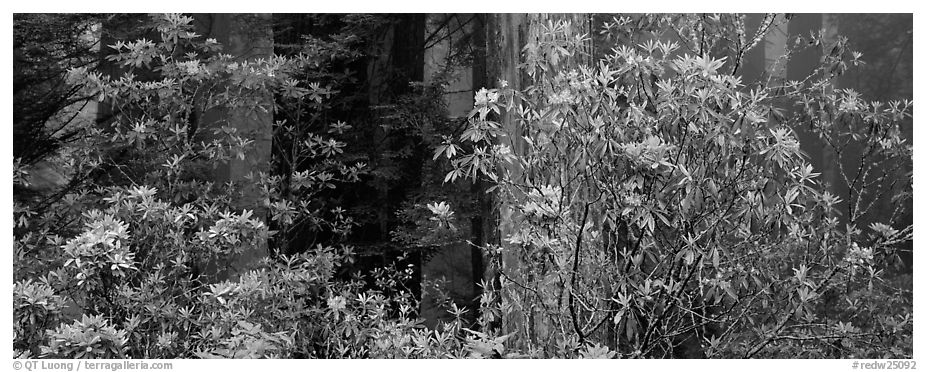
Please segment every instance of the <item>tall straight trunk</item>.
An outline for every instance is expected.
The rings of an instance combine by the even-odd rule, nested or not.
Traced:
[[[370,44],[371,49],[367,51],[370,58],[367,64],[368,104],[374,113],[380,109],[396,103],[395,98],[410,91],[410,83],[424,81],[424,61],[423,48],[426,14],[402,14],[389,17],[390,21],[383,28],[378,40]],[[404,178],[409,184],[400,184],[394,179],[380,175],[384,178],[374,180],[373,184],[376,192],[375,209],[377,225],[375,231],[376,240],[388,246],[392,240],[391,230],[395,227],[395,212],[406,191],[418,185],[421,180]],[[397,162],[391,154],[399,149],[396,134],[374,120],[375,126],[372,131],[372,143],[369,154],[373,169],[389,169],[404,166],[401,162]],[[421,268],[421,255],[413,252],[408,258],[417,267]],[[421,282],[421,270],[416,270],[411,281],[416,284]],[[421,286],[412,286],[412,293],[417,298],[421,298]],[[388,256],[382,255],[384,265]]]
[[[848,186],[840,180],[838,171],[839,163],[844,160],[838,159],[832,147],[807,128],[797,128],[797,133],[801,143],[801,148],[808,156],[810,162],[816,171],[821,172],[820,181],[827,190],[847,201],[849,196]],[[792,39],[800,35],[806,39],[811,32],[815,33],[825,29],[823,36],[824,43],[828,45],[833,42],[836,36],[836,29],[835,18],[829,14],[796,14],[787,25],[784,38]],[[780,76],[786,76],[788,80],[800,81],[809,76],[820,63],[823,56],[819,50],[813,49],[795,54],[788,63],[785,71],[780,71]],[[849,215],[848,202],[838,203],[836,209],[841,212],[844,222],[848,222]],[[776,44],[784,44],[787,40],[779,40],[783,37],[778,37],[778,41],[767,43],[767,54],[779,56],[783,51],[784,47],[780,48],[782,52],[769,50]],[[847,163],[842,165],[852,169]],[[836,88],[835,80],[834,85],[831,89]],[[818,76],[814,78],[823,78]]]
[[[745,53],[742,63],[738,71],[739,75],[742,76],[744,84],[752,84],[758,82],[765,76],[766,68],[765,58],[766,58],[764,43],[767,39],[765,39],[756,46]],[[744,23],[747,39],[759,31],[763,20],[765,16],[764,14],[746,14]]]
[[[521,89],[523,78],[517,67],[520,61],[520,52],[524,44],[524,37],[528,30],[528,17],[524,14],[491,14],[487,16],[486,28],[487,32],[486,49],[486,76],[489,89],[504,80],[513,90]],[[504,247],[504,238],[511,235],[517,228],[517,217],[515,207],[496,197],[494,209],[498,212],[498,233],[499,243]],[[512,306],[511,311],[503,315],[498,325],[503,333],[510,333],[526,322],[525,315]],[[519,266],[518,258],[511,254],[511,250],[505,249],[498,270],[508,273]],[[511,133],[515,125],[513,112],[502,111],[497,121]],[[519,140],[520,136],[515,133],[508,139],[516,139],[508,144],[515,153],[522,154],[526,149]],[[500,278],[497,273],[493,279],[493,287],[501,288]],[[522,172],[516,165],[512,165],[511,174],[516,177]],[[511,298],[500,298],[503,304],[510,302]],[[521,335],[524,341],[526,335]]]
[[[213,175],[216,183],[231,182],[235,184],[237,197],[231,202],[236,209],[254,211],[255,218],[262,219],[268,214],[261,200],[261,192],[255,178],[259,172],[269,172],[271,156],[273,98],[271,92],[264,90],[252,92],[255,104],[248,107],[214,107],[202,113],[200,119],[201,132],[211,133],[211,129],[223,126],[235,128],[238,134],[254,142],[246,152],[244,159],[234,158],[224,164],[218,165]],[[253,61],[261,58],[265,59],[273,56],[273,39],[270,14],[238,14],[216,13],[196,15],[197,27],[204,36],[214,38],[223,46],[223,52],[243,61]],[[228,261],[225,265],[217,264],[207,269],[207,273],[215,275],[214,280],[234,279],[256,265],[258,261],[267,256],[267,241],[258,246],[253,247]]]
[[[787,65],[786,61],[781,59],[786,51],[789,34],[789,21],[782,15],[777,15],[772,27],[768,31],[761,49],[764,61],[764,68],[771,84],[775,85],[784,83],[786,77],[788,73]]]
[[[838,157],[833,147],[829,146],[825,146],[821,153],[823,168],[817,168],[821,173],[822,181],[833,186],[833,191],[845,200],[849,202],[850,194],[849,185],[844,182],[839,174],[839,169],[840,165],[848,171],[857,169],[860,165],[856,156]],[[823,32],[823,40],[826,45],[832,45],[838,36],[838,19],[835,14],[821,14],[821,29]],[[863,146],[859,143],[855,143],[847,146],[848,154],[859,154],[863,152]],[[840,85],[840,79],[836,78],[833,82],[829,89],[828,93],[833,94],[833,90],[842,88]],[[851,219],[850,223],[856,223],[855,217],[843,214]],[[848,203],[839,203],[848,206]]]
[[[108,60],[107,57],[116,53],[115,49],[108,47],[119,41],[133,40],[144,38],[151,40],[158,40],[159,36],[153,31],[143,31],[149,20],[147,15],[137,14],[127,14],[123,15],[116,15],[107,18],[102,22],[100,39],[99,62],[96,69],[104,75],[114,80],[120,79],[126,71],[118,62]],[[110,99],[99,103],[97,113],[97,123],[107,130],[117,114]],[[148,81],[158,78],[159,74],[149,70],[143,70],[135,72],[137,80]]]
[[[562,20],[569,22],[574,34],[589,34],[592,23],[588,14],[495,14],[487,16],[486,72],[489,88],[503,80],[511,89],[521,90],[531,83],[518,67],[521,62],[521,51],[531,38],[540,34],[542,25]],[[512,288],[502,299],[503,307],[508,308],[501,321],[501,331],[505,334],[519,331],[518,344],[510,346],[523,350],[542,349],[551,346],[554,340],[549,339],[553,326],[551,316],[556,316],[542,311],[536,302],[549,300],[532,292]],[[497,238],[502,248],[500,269],[508,279],[522,283],[538,284],[532,282],[535,273],[522,269],[528,265],[518,255],[518,249],[505,243],[505,239],[516,232],[522,219],[513,201],[496,197],[495,204],[499,218]],[[522,155],[526,153],[527,147],[516,121],[514,111],[506,110],[501,112],[497,120],[509,135],[499,141],[511,148],[512,153]],[[573,57],[580,64],[588,62],[593,50],[591,42],[582,46],[582,52]],[[514,180],[521,180],[523,172],[519,165],[513,163],[507,171]],[[496,275],[495,286],[499,285],[499,279]]]
[[[472,307],[478,319],[481,304],[481,297],[483,293],[482,282],[491,283],[494,276],[486,271],[485,258],[482,251],[479,247],[484,247],[492,241],[495,230],[491,225],[493,218],[492,197],[486,193],[487,185],[485,181],[479,180],[472,184],[471,191],[477,203],[477,211],[471,220],[471,234],[474,242],[477,246],[470,247],[472,273],[473,295]],[[473,35],[472,96],[474,96],[477,91],[488,84],[486,69],[486,14],[478,14],[474,20]]]

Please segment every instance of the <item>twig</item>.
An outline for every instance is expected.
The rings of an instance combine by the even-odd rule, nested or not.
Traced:
[[[570,283],[569,299],[568,301],[571,319],[574,331],[576,332],[579,338],[579,343],[583,344],[585,340],[585,336],[582,331],[578,323],[575,305],[575,296],[572,292],[575,290],[576,284],[578,278],[577,274],[579,265],[580,253],[582,242],[584,228],[586,224],[590,208],[590,204],[586,202],[585,206],[582,221],[580,225],[576,240],[576,244],[573,264],[572,275]]]

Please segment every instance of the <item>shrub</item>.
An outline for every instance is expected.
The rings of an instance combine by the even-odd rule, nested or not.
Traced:
[[[91,316],[83,315],[82,319],[76,320],[71,324],[61,324],[54,330],[48,330],[48,346],[42,346],[42,356],[61,359],[70,358],[126,358],[127,343],[126,331],[117,329],[101,316]]]
[[[736,33],[735,24],[694,18],[644,16],[639,19],[621,18],[605,30],[606,35],[640,35],[634,25],[647,24],[658,31],[672,24],[705,37],[700,50],[691,40],[663,41],[656,36],[638,43],[621,45],[599,60],[589,61],[582,48],[587,41],[564,22],[552,22],[540,28],[524,49],[526,85],[514,88],[503,80],[497,88],[480,90],[466,130],[458,139],[457,150],[446,180],[480,177],[496,183],[501,205],[503,245],[485,247],[500,278],[497,285],[487,285],[485,301],[498,310],[482,312],[484,325],[500,316],[511,320],[504,332],[518,331],[508,342],[509,348],[537,356],[575,356],[576,351],[608,344],[621,357],[721,356],[730,357],[796,356],[801,357],[910,357],[910,291],[896,288],[884,272],[898,243],[912,239],[910,226],[899,226],[897,214],[865,231],[856,228],[860,213],[838,218],[837,203],[863,204],[883,196],[872,193],[900,184],[909,193],[909,179],[891,170],[895,164],[910,164],[910,148],[900,136],[898,123],[910,115],[908,102],[868,103],[851,90],[831,90],[831,80],[849,61],[843,55],[829,55],[807,81],[762,84],[746,87],[734,73],[742,48],[729,58],[712,56],[714,42]],[[851,200],[838,200],[801,153],[797,129],[816,133],[839,152],[850,137],[875,161],[859,164],[866,187]],[[834,48],[819,38],[802,47]],[[892,208],[904,209],[905,192],[893,200]],[[682,47],[701,51],[700,55],[681,54]],[[788,110],[788,102],[798,102],[798,110]]]
[[[19,354],[54,357],[224,357],[357,356],[372,353],[374,332],[398,334],[416,328],[411,294],[396,287],[404,279],[384,272],[373,278],[342,278],[340,272],[353,261],[351,246],[320,246],[303,255],[267,259],[232,281],[218,281],[225,266],[240,265],[236,258],[244,251],[266,246],[271,233],[262,219],[266,216],[278,231],[308,223],[320,224],[338,236],[346,236],[354,222],[340,210],[329,211],[326,205],[307,202],[341,182],[355,182],[363,164],[348,165],[337,159],[344,144],[328,136],[328,127],[296,133],[284,123],[276,123],[276,133],[293,146],[289,162],[318,164],[283,176],[253,174],[265,211],[239,210],[233,202],[239,185],[211,183],[209,167],[243,157],[252,143],[230,126],[204,127],[194,123],[195,111],[218,107],[258,109],[261,96],[278,95],[280,104],[302,104],[301,110],[323,111],[331,89],[290,77],[315,62],[303,56],[240,63],[223,54],[215,40],[202,40],[192,30],[192,18],[178,15],[156,15],[151,23],[161,40],[118,41],[110,47],[117,52],[108,58],[127,71],[114,79],[85,68],[72,69],[68,80],[110,104],[116,115],[110,128],[90,128],[67,155],[77,183],[68,186],[65,197],[51,200],[56,207],[37,209],[35,204],[18,204],[17,277],[48,277],[41,284],[25,278],[15,285],[16,347]],[[344,308],[331,308],[327,298],[344,298]],[[339,132],[351,127],[341,122],[332,124]],[[226,82],[240,89],[225,90]],[[75,314],[83,318],[68,322]]]
[[[40,351],[37,346],[45,339],[45,330],[56,325],[64,305],[62,298],[56,294],[49,284],[45,281],[37,282],[28,279],[14,283],[13,292],[14,306],[13,310],[14,318],[15,350],[26,351],[31,355],[37,355]]]
[[[626,43],[596,62],[581,53],[585,40],[566,23],[549,23],[538,29],[524,51],[526,85],[503,83],[476,93],[474,108],[461,135],[436,143],[433,160],[450,159],[445,182],[467,177],[488,182],[499,199],[504,244],[482,247],[498,280],[483,282],[478,309],[466,309],[444,300],[451,320],[426,329],[410,282],[414,268],[394,262],[364,275],[355,271],[355,247],[344,242],[357,222],[326,193],[358,181],[367,165],[345,152],[343,136],[352,126],[326,116],[337,87],[310,80],[329,73],[317,54],[238,62],[221,52],[222,45],[194,34],[189,16],[161,15],[151,21],[159,40],[116,41],[110,59],[128,72],[112,79],[87,69],[72,69],[68,79],[111,105],[115,115],[111,126],[90,128],[64,157],[76,181],[47,201],[15,203],[14,350],[18,357],[90,358],[485,357],[652,357],[683,356],[760,357],[771,356],[883,358],[910,357],[912,334],[911,291],[893,271],[899,246],[912,240],[912,228],[898,222],[911,195],[909,174],[891,180],[910,164],[911,148],[899,134],[897,123],[910,117],[910,102],[868,103],[852,90],[831,90],[831,78],[853,60],[831,53],[808,80],[744,86],[735,73],[744,50],[715,47],[721,37],[737,34],[736,22],[680,16],[624,18],[607,25],[605,34],[618,38],[640,34],[633,26],[712,35],[697,47],[690,40]],[[210,168],[245,156],[253,143],[229,124],[197,125],[195,113],[215,108],[286,111],[273,127],[276,142],[287,149],[269,171],[248,176],[259,200],[254,209],[240,209],[241,184],[212,182]],[[406,204],[398,215],[407,225],[393,232],[396,242],[435,247],[457,237],[468,216],[440,194],[421,192],[436,199]],[[854,175],[841,171],[854,197],[840,201],[801,152],[797,131],[815,134],[838,154],[859,146],[867,158]],[[332,235],[321,244],[289,251],[296,230],[305,228]],[[890,217],[859,227],[863,216],[895,188]],[[270,250],[271,256],[242,268],[240,255],[257,248]],[[842,51],[826,43],[821,36],[803,46]],[[26,183],[26,171],[15,163],[14,183]],[[352,52],[335,44],[321,45],[344,54]],[[425,127],[429,142],[443,133]],[[848,216],[840,216],[839,203],[851,205]],[[475,327],[463,318],[479,310]],[[683,47],[702,51],[695,56],[678,52]],[[243,269],[241,275],[225,275],[228,267]]]

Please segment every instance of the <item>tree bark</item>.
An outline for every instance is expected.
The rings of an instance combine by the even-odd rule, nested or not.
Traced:
[[[569,21],[574,34],[589,34],[591,23],[588,14],[496,14],[487,16],[487,68],[487,80],[498,85],[503,80],[511,89],[520,90],[530,84],[526,75],[519,70],[522,48],[541,32],[541,27],[549,22],[562,20]],[[503,308],[511,308],[501,319],[501,332],[507,334],[516,331],[520,333],[517,344],[510,347],[526,350],[551,345],[549,314],[540,311],[538,306],[531,306],[521,310],[517,305],[525,303],[525,299],[536,294],[515,288],[514,293],[518,298],[502,297]],[[518,229],[522,218],[513,202],[496,196],[495,207],[499,216],[497,238],[502,248],[502,253],[500,269],[508,279],[522,283],[531,283],[533,273],[520,269],[526,265],[518,254],[519,250],[503,241]],[[526,153],[526,144],[522,138],[523,134],[517,125],[513,111],[505,110],[500,113],[498,121],[510,136],[499,140],[510,147],[513,153],[522,155]],[[575,63],[587,63],[593,49],[590,41],[576,57]],[[518,164],[512,164],[508,170],[513,180],[522,180],[523,171]],[[499,286],[500,277],[496,274],[495,285]],[[545,299],[535,298],[539,302]]]
[[[269,172],[273,131],[272,124],[273,98],[271,92],[264,90],[255,93],[257,105],[250,107],[217,107],[206,110],[199,119],[204,132],[211,133],[211,129],[224,126],[235,128],[243,137],[254,141],[246,153],[244,159],[234,158],[226,163],[217,166],[213,175],[216,183],[232,182],[235,186],[238,197],[232,201],[233,206],[240,210],[246,209],[254,212],[254,218],[264,219],[267,213],[256,178],[260,172]],[[194,15],[199,31],[205,37],[215,38],[223,47],[223,53],[229,54],[242,61],[252,61],[273,56],[273,38],[270,14],[237,14],[215,13]],[[257,264],[260,260],[268,255],[268,246],[266,240],[260,246],[252,247],[245,252],[228,260],[225,265],[218,264],[205,270],[218,281],[229,279],[233,280]]]

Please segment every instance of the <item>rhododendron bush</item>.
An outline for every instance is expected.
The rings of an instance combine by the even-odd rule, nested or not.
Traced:
[[[419,138],[441,189],[392,213],[413,221],[391,232],[402,243],[434,246],[458,240],[473,212],[451,196],[474,181],[487,186],[497,215],[498,240],[480,247],[488,265],[476,307],[441,301],[448,320],[425,326],[420,288],[411,288],[419,263],[400,257],[371,270],[357,270],[358,253],[349,240],[362,214],[344,207],[342,190],[382,175],[351,147],[358,127],[330,115],[347,80],[329,71],[336,58],[357,58],[356,38],[340,37],[312,44],[312,52],[242,61],[223,53],[223,44],[195,33],[191,16],[155,15],[148,38],[115,41],[107,59],[126,73],[109,77],[87,66],[70,69],[66,81],[113,111],[111,123],[90,126],[59,155],[74,181],[46,203],[17,200],[14,209],[14,348],[17,358],[333,358],[582,357],[586,358],[751,357],[912,358],[912,284],[901,272],[900,252],[912,241],[912,226],[903,222],[912,201],[912,146],[899,127],[913,116],[911,101],[871,102],[852,89],[834,87],[835,77],[862,62],[843,39],[816,37],[790,42],[782,61],[798,50],[823,50],[821,64],[801,82],[773,77],[746,84],[737,72],[746,50],[755,46],[742,30],[742,18],[656,15],[617,17],[595,32],[615,46],[604,53],[589,52],[590,35],[568,22],[552,20],[532,26],[520,56],[519,81],[500,81],[475,92],[473,109],[455,132],[420,129]],[[235,112],[272,112],[274,156],[266,167],[236,182],[216,182],[217,167],[247,160],[256,140],[221,120],[207,124],[194,113],[219,109]],[[862,160],[829,178],[845,183],[849,197],[841,197],[801,149],[809,135],[837,156],[859,153]],[[417,120],[431,114],[434,92],[403,107],[390,120]],[[301,230],[326,237],[290,251]],[[14,162],[14,184],[26,187],[28,170]],[[246,187],[259,195],[253,204],[241,206]],[[243,264],[242,258],[257,250],[262,257]]]

